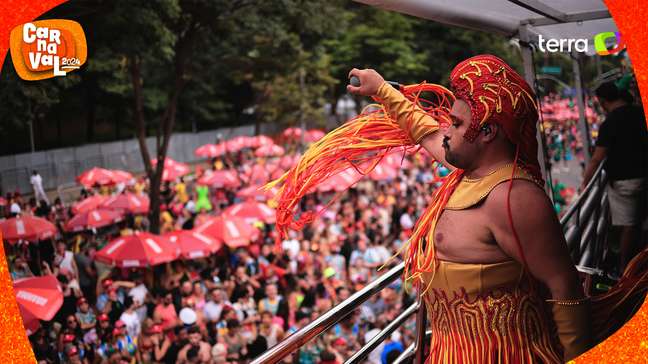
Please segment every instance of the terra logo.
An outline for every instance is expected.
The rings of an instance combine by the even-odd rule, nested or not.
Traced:
[[[18,75],[25,80],[40,80],[64,75],[79,68],[87,61],[87,47],[85,35],[79,23],[69,20],[54,19],[52,20],[44,20],[27,23],[18,26],[13,29],[10,36],[10,47],[12,60]]]
[[[588,52],[589,48],[589,39],[551,39],[546,39],[539,35],[538,42],[539,49],[544,52],[570,52],[574,51],[579,52]],[[604,32],[594,35],[594,48],[597,54],[602,56],[611,55],[618,53],[625,48],[625,43],[619,32]],[[612,49],[607,49],[609,45]]]
[[[621,36],[620,32],[604,32],[597,34],[594,38],[594,44],[597,54],[604,56],[605,55],[612,55],[618,53],[625,48],[625,43]],[[608,50],[606,41],[609,39],[614,39],[616,44],[613,49]]]

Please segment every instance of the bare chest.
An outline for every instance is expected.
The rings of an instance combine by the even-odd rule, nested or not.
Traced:
[[[481,206],[461,210],[444,210],[437,222],[434,234],[434,242],[437,257],[442,260],[467,263],[486,263],[502,261],[508,257],[499,247],[488,227],[488,217],[486,209]]]

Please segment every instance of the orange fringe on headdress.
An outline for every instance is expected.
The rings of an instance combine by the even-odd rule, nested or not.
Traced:
[[[306,211],[297,216],[299,203],[306,194],[315,191],[316,187],[324,181],[350,167],[355,168],[362,176],[370,173],[381,160],[394,148],[404,147],[405,149],[416,148],[407,132],[401,130],[397,122],[390,117],[389,111],[383,105],[370,105],[359,115],[331,132],[310,146],[297,164],[280,178],[267,184],[266,189],[281,185],[275,199],[277,203],[276,213],[277,244],[287,235],[288,229],[299,230],[316,218],[316,212]],[[441,125],[449,123],[448,114],[454,100],[452,93],[443,86],[425,83],[401,87],[401,92],[430,116],[438,120]],[[435,99],[431,101],[420,97],[422,92],[432,93]],[[339,197],[335,196],[329,205]],[[368,164],[367,168],[359,167]]]

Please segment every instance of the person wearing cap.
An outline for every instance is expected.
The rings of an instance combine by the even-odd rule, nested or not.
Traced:
[[[59,352],[60,359],[63,361],[68,360],[69,356],[68,350],[73,346],[76,350],[75,354],[78,354],[79,360],[85,360],[87,356],[88,351],[88,347],[81,338],[82,337],[78,330],[73,330],[67,329],[61,333],[58,344]]]
[[[169,336],[165,334],[164,330],[161,325],[156,324],[151,327],[150,333],[151,335],[151,340],[154,346],[154,355],[155,361],[163,361],[167,356],[167,354],[172,346],[172,341]]]
[[[112,334],[115,346],[118,351],[122,353],[122,355],[130,358],[134,357],[137,351],[137,346],[132,336],[129,336],[126,325],[122,321],[118,320],[115,324]]]
[[[81,329],[86,332],[96,327],[96,316],[93,309],[90,306],[86,298],[81,296],[77,301],[78,312],[75,315],[79,323]]]
[[[126,281],[114,281],[108,278],[101,281],[101,291],[97,298],[96,306],[98,310],[102,312],[106,312],[105,309],[106,304],[111,300],[110,297],[112,291],[114,291],[117,296],[117,299],[121,302],[123,302],[125,295],[122,288],[128,289],[132,289],[134,287],[134,283]]]
[[[97,318],[96,334],[100,343],[105,342],[109,340],[112,334],[112,330],[113,328],[109,319],[108,315],[102,312]]]
[[[75,346],[71,345],[67,347],[66,352],[66,363],[75,364],[87,364],[88,362],[87,358],[81,358],[79,349]]]
[[[142,324],[142,330],[137,340],[138,347],[136,357],[138,363],[144,363],[159,362],[166,353],[170,345],[170,341],[167,337],[166,341],[163,336],[163,330],[161,325],[152,323],[154,321],[150,319],[146,319]]]
[[[544,183],[537,157],[536,125],[538,117],[538,107],[535,93],[522,77],[501,59],[491,55],[480,55],[460,62],[450,74],[452,92],[439,85],[427,86],[440,102],[430,115],[405,95],[393,88],[375,71],[354,69],[348,74],[359,78],[360,86],[347,86],[348,92],[375,97],[384,105],[386,114],[394,121],[394,127],[404,132],[395,143],[420,146],[452,171],[436,191],[431,203],[414,226],[406,257],[405,277],[416,282],[425,296],[432,335],[430,362],[481,362],[488,358],[503,358],[514,354],[523,362],[559,362],[574,358],[591,347],[593,337],[589,299],[585,296],[552,205],[543,188]],[[506,300],[497,300],[498,312],[515,312],[516,320],[499,320],[493,325],[486,324],[493,314],[493,300],[503,294]],[[477,313],[469,326],[463,325],[466,310]],[[547,301],[538,293],[540,285],[548,290],[552,300]],[[497,345],[487,345],[501,337],[512,338]],[[559,341],[552,333],[555,325]],[[531,335],[530,327],[538,328]],[[466,336],[471,340],[457,340]]]
[[[107,314],[109,317],[111,322],[117,321],[123,312],[124,312],[125,308],[123,301],[119,299],[119,297],[117,289],[113,287],[110,287],[107,292],[107,301],[103,308],[102,312]]]
[[[316,363],[321,364],[342,364],[344,361],[343,357],[333,348],[329,347],[328,350],[325,350],[320,353],[320,360]],[[343,344],[340,342],[338,342],[338,344]]]

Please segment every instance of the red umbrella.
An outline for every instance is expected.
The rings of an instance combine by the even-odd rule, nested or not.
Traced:
[[[138,195],[128,192],[117,195],[109,197],[101,206],[109,209],[118,210],[122,210],[130,212],[136,214],[144,214],[149,212],[150,202],[148,196],[144,195]]]
[[[280,167],[286,169],[286,170],[291,168],[296,165],[299,161],[301,157],[301,155],[286,155],[281,158],[279,162]]]
[[[311,129],[306,132],[305,141],[308,142],[315,142],[325,136],[325,132],[317,129]]]
[[[168,262],[174,260],[179,256],[180,250],[177,246],[173,244],[165,237],[159,236],[144,232],[138,232],[133,235],[120,237],[111,241],[102,249],[96,253],[96,259],[101,262],[112,265],[124,268],[133,267],[143,267],[152,266]]]
[[[97,209],[100,205],[108,199],[108,196],[98,195],[94,195],[83,200],[72,205],[71,209],[74,214],[77,214]]]
[[[326,134],[322,131],[317,129],[310,129],[312,130],[307,130],[304,136],[304,142],[314,142],[322,138]],[[301,128],[289,128],[285,129],[282,135],[286,138],[299,141],[301,140],[302,130]]]
[[[113,170],[109,170],[101,168],[95,167],[83,173],[77,177],[77,181],[81,184],[87,187],[91,187],[97,184],[102,185],[110,185],[129,181],[134,178],[130,173],[123,171]]]
[[[87,211],[76,215],[65,224],[65,231],[80,231],[95,228],[99,228],[111,225],[122,220],[123,216],[123,212],[115,210],[99,209],[97,210]]]
[[[190,168],[188,164],[178,162],[168,157],[165,158],[162,180],[167,181],[174,181],[178,178],[186,175],[190,173]],[[151,162],[154,169],[157,164],[157,159],[153,159]]]
[[[274,145],[274,141],[269,137],[264,135],[258,135],[260,136],[253,137],[253,142],[252,140],[251,146],[256,148],[268,145]]]
[[[262,201],[266,201],[273,198],[277,194],[278,190],[276,187],[274,187],[267,191],[263,190],[260,185],[254,185],[247,187],[240,190],[235,195],[240,198],[251,198]]]
[[[42,218],[29,215],[25,215],[7,219],[0,222],[0,229],[5,240],[11,242],[15,242],[19,240],[34,241],[42,240],[53,237],[57,234],[57,230],[56,226],[47,220]]]
[[[318,190],[323,192],[334,191],[343,191],[349,188],[359,181],[362,177],[364,176],[357,172],[355,168],[351,167],[337,174],[330,177],[317,187]]]
[[[386,165],[377,164],[373,171],[369,173],[369,177],[374,180],[378,181],[389,180],[393,180],[398,176],[398,172],[393,168]]]
[[[207,158],[211,158],[221,156],[225,154],[226,150],[224,144],[207,144],[197,148],[194,152],[194,154],[199,157]]]
[[[296,138],[301,136],[302,130],[301,128],[296,128],[292,127],[286,129],[282,132],[282,136],[289,138]]]
[[[51,320],[59,310],[63,303],[63,296],[59,282],[54,275],[48,275],[46,276],[25,278],[14,281],[13,284],[14,291],[19,308],[24,315],[25,327],[29,329],[35,326],[33,322],[36,319],[47,321]]]
[[[271,174],[270,180],[275,180],[282,177],[286,172],[285,170],[281,169],[275,169]]]
[[[270,178],[270,174],[265,167],[259,164],[255,164],[250,170],[247,174],[248,179],[248,183],[253,184],[259,185],[264,184],[268,182]]]
[[[198,179],[198,184],[207,185],[216,188],[228,187],[232,187],[236,188],[241,184],[236,172],[229,170],[221,170],[215,171],[207,170],[202,177]]]
[[[38,330],[40,326],[40,322],[38,318],[28,311],[21,305],[18,305],[19,310],[21,315],[24,327],[28,336],[32,335],[34,333]]]
[[[277,145],[268,145],[260,147],[255,151],[255,155],[258,157],[269,157],[280,156],[284,155],[285,151],[284,148],[281,147]]]
[[[205,257],[216,252],[222,248],[222,242],[212,237],[210,237],[195,231],[185,230],[180,230],[163,235],[180,248],[180,254],[185,259],[192,259]]]
[[[126,182],[130,181],[134,179],[134,176],[130,173],[125,171],[119,170],[112,170],[113,175],[115,180],[115,183]]]
[[[243,219],[231,216],[218,216],[209,219],[193,230],[195,231],[210,236],[222,241],[230,247],[235,248],[249,245],[251,241],[256,239],[259,235],[259,231],[248,223]]]
[[[276,214],[274,209],[263,203],[250,200],[245,202],[233,205],[224,210],[225,214],[245,219],[245,221],[251,224],[258,221],[261,221],[265,223],[274,223],[276,220]]]
[[[243,136],[239,136],[225,142],[225,145],[228,152],[236,152],[244,148],[249,147],[253,144],[253,142],[250,138],[250,137]]]

